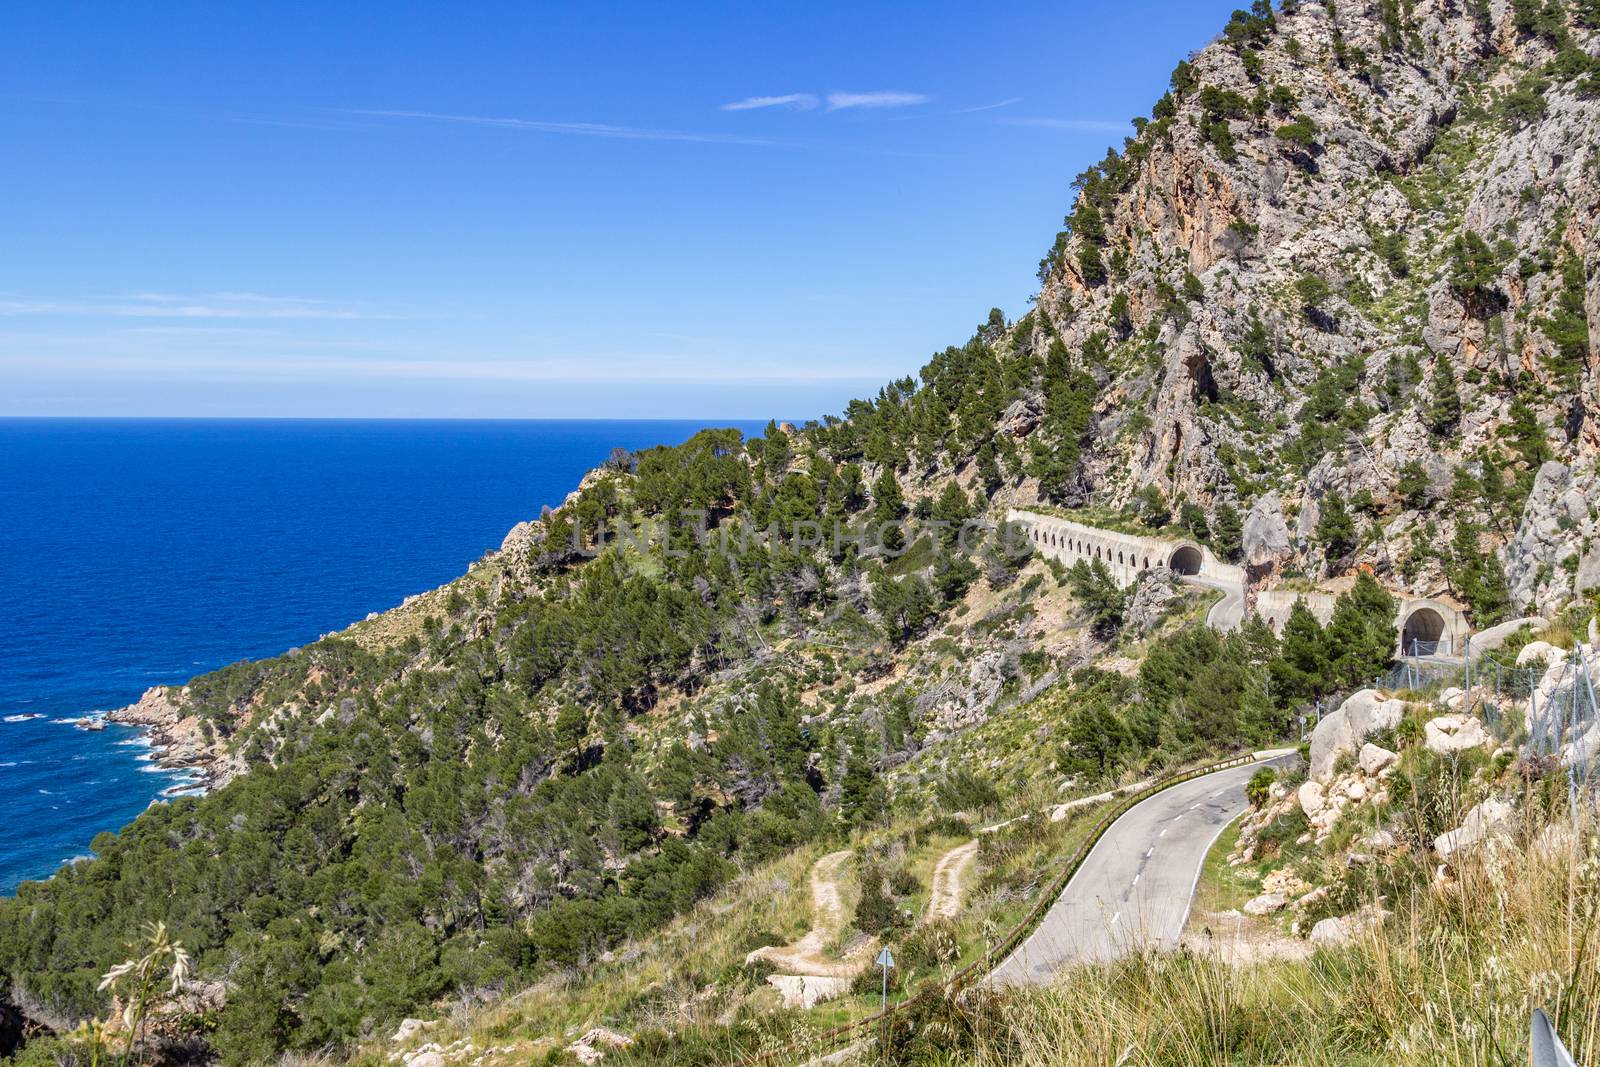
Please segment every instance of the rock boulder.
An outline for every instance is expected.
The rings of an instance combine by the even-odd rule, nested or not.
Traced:
[[[1399,758],[1397,753],[1367,741],[1362,747],[1357,760],[1363,773],[1369,776],[1376,776],[1393,766]]]
[[[1509,802],[1496,798],[1489,798],[1468,811],[1461,826],[1438,836],[1434,842],[1434,849],[1443,858],[1448,859],[1504,834],[1508,828],[1515,810]]]
[[[1449,755],[1485,746],[1493,742],[1481,721],[1475,717],[1461,714],[1452,714],[1434,718],[1425,724],[1425,744],[1430,751],[1443,755]]]
[[[1263,916],[1275,913],[1287,906],[1288,901],[1286,896],[1281,893],[1263,893],[1246,902],[1242,907],[1244,914],[1254,916]]]
[[[1327,716],[1316,726],[1311,738],[1310,777],[1321,782],[1327,782],[1332,776],[1334,764],[1340,755],[1356,752],[1359,745],[1372,733],[1396,726],[1403,718],[1405,707],[1404,701],[1383,698],[1376,690],[1366,689],[1353,694],[1334,712]]]

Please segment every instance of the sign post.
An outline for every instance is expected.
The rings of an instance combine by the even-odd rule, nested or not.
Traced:
[[[883,975],[882,982],[882,992],[880,1010],[886,1012],[887,1000],[887,981],[889,969],[895,966],[894,958],[889,948],[885,946],[878,955],[875,962],[882,968]]]

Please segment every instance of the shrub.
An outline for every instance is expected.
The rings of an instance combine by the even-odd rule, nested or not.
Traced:
[[[1269,767],[1263,767],[1255,772],[1247,784],[1245,792],[1249,803],[1254,807],[1259,808],[1265,804],[1269,796],[1269,789],[1276,779],[1276,773],[1274,769]]]
[[[873,936],[881,935],[901,924],[901,914],[894,901],[885,890],[885,879],[883,873],[875,867],[863,867],[860,878],[860,895],[853,914],[852,925],[860,932]]]
[[[1317,124],[1306,115],[1298,115],[1295,120],[1279,127],[1275,134],[1277,138],[1302,150],[1311,148],[1316,142]]]
[[[900,950],[900,963],[907,968],[929,968],[952,962],[960,956],[960,945],[955,925],[946,919],[935,919],[916,928],[905,940]],[[874,971],[876,977],[880,972]]]
[[[935,796],[941,806],[953,811],[976,811],[998,804],[1000,799],[998,791],[990,781],[963,768],[958,768],[947,775],[935,785]]]

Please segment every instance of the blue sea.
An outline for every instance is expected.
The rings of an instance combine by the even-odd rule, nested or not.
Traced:
[[[557,503],[617,445],[632,449],[684,441],[704,424],[672,421],[428,421],[0,419],[0,801],[0,893],[12,893],[20,880],[46,877],[64,861],[88,853],[93,836],[124,825],[179,779],[151,767],[141,733],[117,726],[95,734],[60,721],[134,702],[149,685],[178,683],[233,661],[275,655],[455,577],[499,541],[510,527]],[[732,422],[749,436],[765,424]]]

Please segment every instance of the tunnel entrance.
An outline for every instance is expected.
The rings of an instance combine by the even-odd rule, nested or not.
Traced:
[[[1439,613],[1431,608],[1421,607],[1412,612],[1406,619],[1402,631],[1402,653],[1406,655],[1433,655],[1450,653],[1450,643],[1445,634],[1446,626],[1445,621]]]
[[[1202,565],[1202,557],[1200,551],[1192,546],[1182,546],[1173,553],[1170,559],[1169,566],[1171,570],[1180,575],[1198,575]]]

